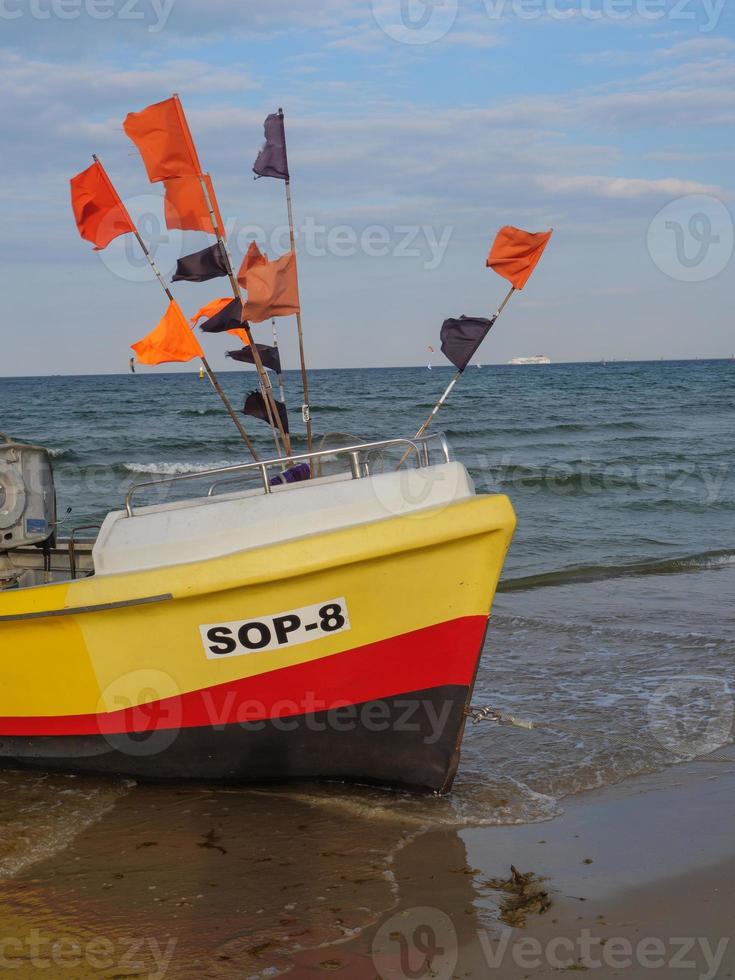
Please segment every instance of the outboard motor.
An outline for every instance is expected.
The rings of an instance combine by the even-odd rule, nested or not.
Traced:
[[[49,548],[53,546],[56,527],[56,500],[52,466],[49,452],[43,448],[15,442],[0,432],[0,588],[13,583],[12,564],[7,553],[17,549],[34,545]]]

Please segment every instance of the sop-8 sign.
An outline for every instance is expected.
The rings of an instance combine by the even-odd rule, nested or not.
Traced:
[[[266,616],[255,619],[200,626],[200,631],[207,658],[213,660],[275,650],[306,643],[351,629],[346,601],[343,597],[272,616]]]

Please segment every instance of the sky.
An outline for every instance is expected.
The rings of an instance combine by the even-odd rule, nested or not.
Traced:
[[[263,141],[263,118],[281,105],[286,114],[308,363],[315,368],[426,364],[445,317],[493,314],[508,285],[484,264],[494,235],[506,223],[532,231],[555,229],[549,247],[527,287],[514,298],[480,353],[485,364],[542,352],[556,361],[730,356],[733,352],[733,163],[735,159],[735,12],[720,0],[267,0],[0,0],[0,376],[119,372],[126,370],[131,345],[153,328],[165,311],[166,300],[128,235],[99,253],[79,238],[70,210],[68,180],[99,155],[167,275],[179,256],[206,246],[211,238],[165,230],[160,185],[149,184],[140,158],[121,128],[125,115],[179,92],[205,168],[212,173],[236,260],[254,237],[272,259],[288,250],[284,183],[269,179],[253,180],[252,165]],[[176,286],[176,296],[187,315],[228,290],[226,280]],[[217,335],[203,340],[213,367],[225,370],[232,339]],[[294,317],[278,321],[286,366],[297,366]],[[270,325],[254,327],[257,341],[270,342]]]

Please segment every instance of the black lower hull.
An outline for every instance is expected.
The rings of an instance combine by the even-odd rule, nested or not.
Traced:
[[[243,724],[155,731],[143,734],[63,736],[0,737],[0,757],[13,762],[52,770],[123,775],[145,780],[223,780],[256,783],[311,779],[332,779],[448,792],[456,774],[470,688],[450,685],[318,713]]]

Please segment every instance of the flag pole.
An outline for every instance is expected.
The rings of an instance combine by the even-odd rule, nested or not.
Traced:
[[[235,275],[231,256],[226,240],[225,228],[221,228],[215,212],[214,203],[196,148],[178,93],[173,93],[173,98],[179,117],[183,132],[188,142],[196,168],[204,199],[207,205],[213,230],[225,255],[228,274],[233,290],[234,296],[242,302],[242,295],[239,284]],[[245,331],[254,354],[254,360],[264,392],[264,400],[269,421],[273,430],[276,450],[280,457],[281,451],[278,441],[279,430],[287,454],[291,453],[290,440],[285,430],[276,406],[271,384],[250,331],[250,325],[246,322],[241,325]]]
[[[135,236],[149,264],[160,284],[170,301],[175,301],[172,293],[139,231],[136,224],[130,216],[124,204],[97,155],[93,153],[93,159],[99,166],[111,191],[118,200],[121,208],[134,231]],[[221,399],[228,413],[255,460],[259,460],[256,450],[247,432],[237,416],[234,409],[222,388],[215,374],[204,355],[200,359],[204,368],[213,387]]]
[[[441,397],[434,407],[430,415],[417,432],[414,438],[420,438],[425,433],[440,410],[445,404],[454,388],[461,378],[462,372],[457,371],[453,376],[449,384]]]
[[[304,403],[302,407],[302,414],[306,427],[308,449],[310,453],[313,448],[313,440],[309,392],[308,371],[307,373],[301,311],[299,307],[299,311],[296,315]],[[291,250],[295,255],[295,230],[290,180],[290,175],[286,177],[285,184],[291,246]],[[285,136],[285,118],[283,110],[280,106],[278,111],[284,135],[284,153],[286,160],[286,168],[288,174],[287,151]]]
[[[276,321],[275,317],[272,320],[272,327],[274,348],[278,354],[278,359],[280,364],[280,354]],[[282,403],[283,401],[284,405],[286,400],[285,391],[285,386],[282,371],[282,369],[277,375]]]
[[[451,393],[463,374],[463,370],[458,370],[452,378],[444,393],[434,407],[430,415],[417,432],[414,438],[419,438],[423,436],[447,401]],[[491,325],[483,338],[483,341],[487,335],[495,324],[498,318],[502,313],[516,290],[513,285],[492,318]],[[412,451],[408,450],[399,463],[397,468],[401,468]]]
[[[286,455],[290,455],[292,450],[289,435],[286,431],[276,405],[275,398],[270,380],[263,364],[248,322],[244,321],[240,326],[245,332],[252,351],[255,365],[258,372],[265,406],[270,424],[273,430],[277,454],[281,456],[281,448],[278,441],[279,431],[282,440]],[[222,232],[218,228],[213,209],[205,183],[202,177],[202,187],[209,205],[214,227],[217,228],[217,237],[225,255],[227,270],[235,298],[239,299],[242,304],[242,292],[234,270],[231,253]]]
[[[245,332],[252,350],[255,364],[259,377],[268,419],[273,432],[277,455],[281,456],[282,452],[278,437],[280,432],[286,454],[290,456],[291,450],[290,438],[286,431],[276,405],[272,387],[255,342],[248,322],[243,322],[241,326]],[[235,273],[231,254],[225,236],[225,230],[219,226],[215,213],[214,207],[204,175],[200,173],[199,177],[205,200],[209,209],[212,225],[225,257],[228,277],[232,287],[234,296],[242,302],[242,292]]]

